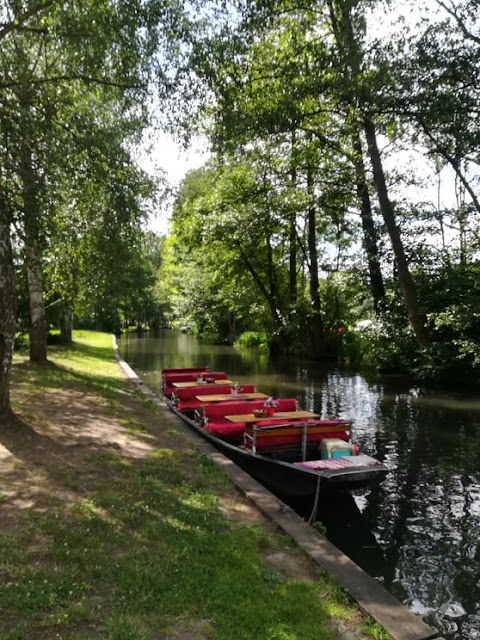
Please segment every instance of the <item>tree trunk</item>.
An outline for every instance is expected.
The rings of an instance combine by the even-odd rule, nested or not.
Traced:
[[[24,216],[25,242],[25,252],[31,323],[30,332],[30,361],[41,362],[47,360],[47,330],[43,294],[43,275],[39,245],[39,232],[38,228],[39,210],[36,177],[32,165],[31,151],[25,145],[22,151],[23,156],[20,173],[21,173]]]
[[[23,137],[20,152],[20,162],[19,169],[24,220],[24,229],[25,257],[31,321],[30,334],[30,360],[40,362],[47,360],[47,337],[45,311],[43,297],[43,277],[40,246],[39,207],[39,178],[34,168],[31,147],[29,143],[29,133],[32,129],[31,124],[30,106],[32,103],[31,88],[28,77],[25,75],[18,94],[22,119]],[[25,69],[28,69],[27,56],[25,51],[21,50],[19,54]]]
[[[228,338],[229,342],[233,343],[235,341],[236,337],[236,314],[235,309],[228,311],[228,317],[229,333]]]
[[[385,291],[379,258],[377,234],[375,228],[372,214],[372,210],[363,157],[363,151],[359,133],[356,129],[352,136],[352,140],[354,152],[354,165],[356,177],[357,193],[360,202],[361,210],[361,219],[364,237],[364,245],[367,257],[370,281],[370,289],[372,294],[375,310],[377,315],[381,313],[385,306]]]
[[[309,281],[310,295],[313,312],[311,323],[312,355],[317,358],[325,356],[324,347],[324,330],[321,312],[321,303],[319,289],[318,256],[317,245],[316,222],[316,208],[314,198],[314,178],[313,171],[310,166],[307,170],[307,188],[310,199],[308,211],[308,238],[309,268],[310,276]]]
[[[381,210],[389,235],[394,253],[398,271],[398,276],[403,292],[408,312],[418,345],[423,349],[427,349],[430,343],[426,328],[426,318],[419,305],[416,288],[410,272],[399,230],[395,220],[394,210],[389,197],[380,154],[377,143],[375,128],[370,118],[364,118],[364,129],[367,141],[373,171],[373,175]]]
[[[275,332],[278,331],[283,327],[283,320],[277,304],[277,299],[266,287],[261,278],[255,269],[246,252],[245,252],[239,247],[242,258],[256,285],[266,301],[269,308]]]
[[[0,428],[6,425],[13,416],[10,401],[10,377],[15,335],[15,319],[16,315],[14,275],[13,260],[10,233],[10,223],[5,208],[4,203],[0,198]]]
[[[43,294],[42,266],[36,243],[26,239],[25,251],[26,255],[27,278],[28,286],[31,325],[30,330],[30,360],[36,362],[43,362],[47,360],[47,329],[44,305]]]
[[[289,299],[291,311],[293,310],[296,304],[297,298],[297,243],[296,220],[296,211],[294,210],[290,213],[289,228]],[[293,189],[296,189],[297,183],[297,172],[295,164],[295,157],[296,140],[295,131],[292,131],[292,140],[291,161],[292,165],[291,170],[291,185]]]
[[[73,330],[73,311],[70,305],[65,305],[62,312],[61,319],[61,327],[60,340],[61,344],[67,345],[72,344],[73,340],[72,336]]]

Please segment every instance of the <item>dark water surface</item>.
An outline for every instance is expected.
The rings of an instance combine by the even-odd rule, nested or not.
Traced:
[[[301,408],[318,412],[323,418],[350,417],[354,419],[353,438],[363,451],[381,459],[389,469],[388,477],[379,487],[339,496],[332,502],[320,504],[320,517],[331,540],[408,607],[449,640],[480,640],[480,398],[467,394],[433,391],[411,386],[398,379],[369,380],[361,374],[343,371],[336,366],[289,358],[274,360],[254,350],[201,344],[193,336],[165,329],[157,334],[126,335],[118,342],[121,354],[137,373],[153,390],[158,391],[162,367],[208,365],[213,370],[226,371],[230,378],[241,383],[254,382],[261,391],[280,397],[296,397]],[[310,505],[299,505],[299,511],[309,512]]]

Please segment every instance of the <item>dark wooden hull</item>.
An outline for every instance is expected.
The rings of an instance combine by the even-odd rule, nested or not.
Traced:
[[[288,462],[272,458],[242,449],[211,434],[185,415],[177,410],[166,397],[167,406],[191,428],[259,482],[278,496],[287,499],[300,498],[314,496],[317,491],[345,490],[363,487],[383,480],[387,472],[386,466],[380,464],[373,466],[355,466],[348,469],[324,470],[313,470]]]

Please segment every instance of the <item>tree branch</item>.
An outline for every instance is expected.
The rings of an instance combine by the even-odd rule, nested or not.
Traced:
[[[478,44],[480,44],[480,38],[468,30],[463,19],[457,12],[456,8],[447,6],[445,2],[441,0],[436,0],[438,5],[439,5],[456,21],[457,25],[463,34],[465,38],[469,39]]]
[[[59,82],[79,80],[88,84],[90,83],[119,88],[124,89],[146,89],[146,85],[140,84],[132,84],[116,82],[112,80],[87,76],[79,74],[80,75],[65,75],[48,77],[31,80],[31,84],[43,84]],[[19,81],[4,84],[0,84],[0,90],[11,88],[23,84]]]
[[[7,23],[3,23],[0,29],[0,41],[13,31],[20,29],[24,22],[30,18],[40,13],[58,3],[59,3],[59,0],[44,0],[36,3],[28,9],[15,16],[14,19]]]

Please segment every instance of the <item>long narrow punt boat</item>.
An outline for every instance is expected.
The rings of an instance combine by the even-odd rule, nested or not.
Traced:
[[[358,452],[358,448],[350,440],[351,421],[339,419],[326,420],[313,413],[299,410],[295,399],[282,399],[274,401],[273,415],[267,413],[265,394],[257,393],[254,385],[245,385],[245,389],[233,387],[224,372],[215,372],[215,376],[206,367],[198,370],[173,369],[163,370],[161,388],[169,408],[191,428],[274,493],[286,499],[315,496],[324,491],[357,488],[382,481],[387,473],[386,467],[374,458]]]

